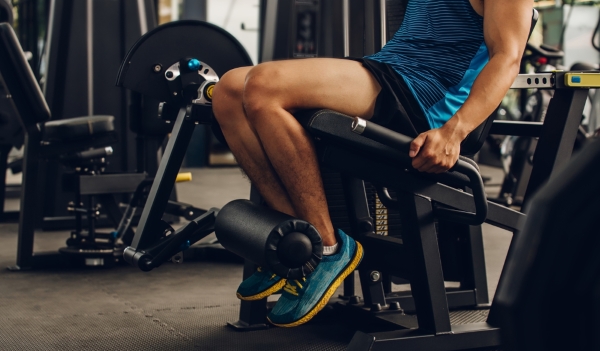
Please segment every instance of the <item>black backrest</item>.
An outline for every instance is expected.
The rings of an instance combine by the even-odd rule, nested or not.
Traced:
[[[478,127],[470,133],[461,145],[461,155],[473,155],[479,151],[488,135],[492,125],[495,117],[495,112]],[[539,14],[537,10],[533,9],[532,21],[529,35],[530,37],[536,25],[539,18]]]
[[[493,324],[501,327],[504,350],[600,350],[600,254],[600,231],[598,225],[600,207],[600,140],[590,143],[557,175],[538,191],[526,209],[527,221],[522,231],[516,234],[511,245],[497,290],[490,317]]]
[[[47,105],[41,90],[27,61],[13,29],[8,23],[0,23],[0,74],[11,96],[18,113],[25,128],[29,129],[36,126],[37,123],[42,123],[50,119],[50,111]]]
[[[12,5],[11,0],[0,0],[0,23],[6,22],[12,25],[13,23],[13,9]]]

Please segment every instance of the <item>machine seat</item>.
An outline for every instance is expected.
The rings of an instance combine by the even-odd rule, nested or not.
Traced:
[[[114,116],[100,115],[98,116],[90,116],[73,118],[51,121],[44,123],[44,127],[42,139],[46,143],[77,141],[89,138],[98,138],[114,132]]]
[[[399,167],[403,167],[412,172],[418,172],[412,169],[411,163],[412,159],[405,153],[354,133],[351,127],[353,118],[338,112],[330,110],[303,110],[294,115],[300,122],[317,140],[317,147],[320,152],[330,144],[335,144],[357,153],[365,155],[373,159],[377,159],[385,163],[396,162]],[[468,185],[469,181],[468,177],[461,174],[450,172],[446,172],[441,174],[418,173],[423,177],[453,187],[462,188]],[[462,160],[470,163],[477,169],[479,169],[476,163],[472,160],[464,156],[460,156]]]

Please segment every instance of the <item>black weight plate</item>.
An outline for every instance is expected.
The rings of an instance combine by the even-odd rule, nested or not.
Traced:
[[[219,77],[233,68],[253,65],[248,54],[242,46],[230,33],[212,24],[200,21],[187,20],[173,22],[162,25],[147,33],[138,40],[130,50],[122,63],[117,79],[116,85],[127,88],[144,95],[158,99],[165,102],[175,102],[175,98],[170,93],[164,73],[167,68],[185,58],[195,58],[207,64],[215,70]],[[159,64],[162,68],[158,73],[153,69]]]

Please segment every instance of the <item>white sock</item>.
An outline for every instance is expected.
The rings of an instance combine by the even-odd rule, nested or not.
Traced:
[[[327,256],[332,255],[334,255],[337,251],[338,247],[338,243],[334,244],[336,245],[330,246],[324,246],[323,249],[323,255]]]

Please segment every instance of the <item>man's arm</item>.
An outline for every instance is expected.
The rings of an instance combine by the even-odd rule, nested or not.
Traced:
[[[459,156],[460,150],[460,143],[495,110],[519,73],[520,62],[530,30],[533,5],[533,0],[484,0],[484,39],[490,53],[490,60],[475,80],[469,96],[463,105],[457,112],[443,127],[420,134],[411,145],[410,156],[414,158],[412,164],[415,169],[424,172],[439,173],[447,170],[455,164]]]

